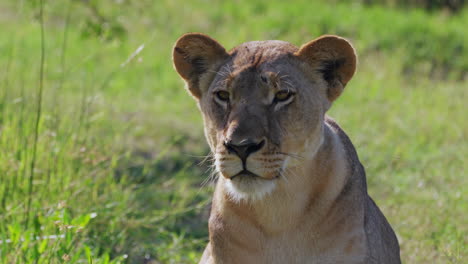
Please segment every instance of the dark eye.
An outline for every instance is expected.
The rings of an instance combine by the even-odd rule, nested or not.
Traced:
[[[225,91],[219,91],[215,93],[215,95],[219,100],[224,101],[229,101],[230,96],[229,92]]]
[[[287,100],[293,96],[293,93],[289,91],[280,91],[275,94],[274,102],[282,102]]]

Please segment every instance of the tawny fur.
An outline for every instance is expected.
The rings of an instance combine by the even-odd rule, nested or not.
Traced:
[[[259,41],[244,43],[228,52],[216,41],[205,35],[195,33],[182,36],[175,45],[173,56],[175,69],[187,83],[187,88],[196,100],[204,118],[205,135],[215,157],[215,165],[220,176],[216,184],[209,223],[210,240],[199,263],[250,263],[254,264],[297,263],[400,263],[399,246],[395,234],[386,219],[367,193],[365,171],[350,140],[337,124],[325,114],[355,73],[356,61],[355,52],[349,42],[337,36],[323,36],[298,48],[290,43],[279,41]],[[227,147],[226,142],[242,143],[248,139],[259,143],[259,149],[247,156],[244,161]],[[286,99],[277,99],[280,92],[287,93]],[[218,97],[219,91],[224,92],[230,98]],[[238,174],[247,169],[251,174]]]

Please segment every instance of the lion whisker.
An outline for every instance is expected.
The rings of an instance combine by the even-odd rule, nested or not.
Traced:
[[[289,185],[290,183],[288,178],[286,174],[286,171],[283,171],[281,168],[279,171],[280,179],[283,179],[286,185]],[[288,192],[286,192],[286,194],[290,200],[292,198],[290,193]]]
[[[295,178],[301,178],[296,174],[298,173],[295,173],[292,169],[288,168],[286,168],[286,172],[291,175]]]
[[[207,162],[210,161],[214,161],[214,156],[212,152],[208,153],[210,154],[204,155],[196,155],[186,154],[187,156],[197,158],[202,158],[202,160],[196,164],[199,166],[201,166],[203,165]]]
[[[216,181],[217,175],[218,175],[216,169],[214,167],[210,167],[204,172],[206,173],[211,170],[211,171],[207,177],[203,180],[197,193],[199,193],[201,190],[203,188],[209,184],[211,182],[212,182]]]
[[[298,160],[304,160],[306,159],[302,156],[298,154],[283,152],[278,152],[278,154],[281,154],[289,157],[294,158]]]
[[[285,171],[280,170],[279,173],[282,179],[288,184],[289,184],[289,180],[286,174],[284,173]]]

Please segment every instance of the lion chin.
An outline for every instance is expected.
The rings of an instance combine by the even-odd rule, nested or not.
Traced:
[[[267,179],[247,173],[248,174],[242,174],[235,177],[227,178],[221,177],[224,183],[227,193],[232,200],[236,202],[245,201],[257,201],[262,199],[266,196],[272,193],[277,185],[276,178],[272,179]]]

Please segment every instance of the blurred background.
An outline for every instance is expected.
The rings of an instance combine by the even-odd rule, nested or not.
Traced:
[[[246,41],[273,39],[286,40],[298,46],[323,34],[338,34],[352,41],[359,56],[358,72],[329,112],[350,136],[367,171],[369,192],[383,211],[399,236],[403,263],[467,263],[468,215],[466,164],[468,155],[466,110],[468,81],[468,9],[464,0],[405,0],[313,1],[239,0],[235,1],[171,0],[1,0],[0,5],[0,263],[197,263],[207,240],[207,219],[212,188],[208,181],[210,173],[209,161],[202,162],[209,151],[203,135],[202,121],[194,101],[184,90],[184,85],[172,67],[171,49],[177,38],[187,32],[203,32],[218,40],[228,49]]]

